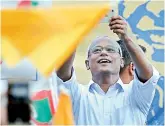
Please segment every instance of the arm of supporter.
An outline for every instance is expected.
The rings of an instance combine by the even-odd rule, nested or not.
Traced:
[[[80,98],[81,93],[80,84],[78,84],[78,81],[77,83],[75,72],[73,68],[73,63],[75,56],[75,51],[72,55],[64,64],[57,72],[57,84],[61,85],[59,84],[61,84],[70,91],[72,102],[73,105],[77,104],[79,102],[77,102]]]
[[[57,72],[57,75],[61,80],[65,81],[69,81],[67,80],[71,79],[72,72],[74,59],[75,59],[75,53],[77,52],[74,52],[69,58],[62,66]]]
[[[134,74],[134,78],[131,92],[132,100],[139,108],[140,112],[141,110],[147,117],[148,112],[150,108],[150,106],[154,97],[155,91],[155,87],[157,83],[160,76],[157,70],[152,66],[153,71],[152,76],[151,78],[144,83],[139,80],[136,73]]]
[[[113,30],[114,34],[115,32],[123,42],[125,45],[129,53],[137,71],[137,75],[138,79],[142,82],[147,82],[153,75],[153,71],[152,66],[149,62],[145,56],[144,52],[141,49],[138,45],[137,43],[133,42],[132,37],[131,39],[131,35],[130,37],[127,30],[128,29],[128,25],[126,21],[120,16],[115,16],[111,18],[110,22],[110,26],[111,30]]]
[[[150,107],[152,100],[154,96],[155,90],[155,86],[159,78],[159,74],[155,68],[151,65],[145,56],[144,52],[141,50],[137,43],[133,42],[132,38],[129,35],[127,29],[128,29],[127,25],[128,26],[127,22],[120,16],[115,16],[111,18],[110,23],[109,25],[111,30],[118,35],[125,45],[129,53],[134,64],[135,64],[136,72],[132,87],[131,94],[132,99],[140,109],[142,111],[143,111],[145,115],[148,111]]]
[[[147,82],[153,75],[153,70],[152,66],[148,60],[145,56],[144,52],[141,50],[139,46],[135,43],[128,37],[126,37],[125,39],[124,37],[124,42],[128,51],[135,66],[136,70],[136,74],[139,80],[145,84],[145,82]]]

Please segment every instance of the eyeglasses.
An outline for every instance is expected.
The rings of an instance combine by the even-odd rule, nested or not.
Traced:
[[[108,53],[117,53],[121,54],[119,48],[112,46],[108,46],[104,47],[100,46],[96,46],[92,48],[91,51],[93,54],[98,54],[102,52],[104,48]]]

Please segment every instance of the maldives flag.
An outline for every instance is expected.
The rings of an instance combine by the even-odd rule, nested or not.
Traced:
[[[55,110],[53,105],[53,101],[52,97],[51,90],[44,90],[37,92],[34,96],[33,94],[31,101],[32,99],[32,110],[33,116],[31,118],[32,123],[38,125],[49,125],[53,115],[55,114]]]
[[[17,7],[19,8],[22,7],[27,7],[36,6],[40,3],[38,1],[32,0],[20,0]]]
[[[39,75],[38,76],[39,81],[34,81],[30,82],[30,86],[31,108],[32,112],[31,119],[31,123],[35,125],[50,125],[52,122],[52,118],[55,114],[57,110],[58,100],[58,87],[56,78],[56,74],[53,73],[51,77],[46,79],[47,78],[44,78]]]
[[[52,7],[52,0],[18,0],[17,4],[17,8],[24,8],[35,7],[39,7],[43,8],[48,7]]]

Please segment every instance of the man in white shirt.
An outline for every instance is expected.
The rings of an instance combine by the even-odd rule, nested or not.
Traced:
[[[104,37],[100,37],[93,41],[89,47],[88,52],[88,56],[85,62],[87,69],[92,73],[92,79],[89,83],[89,85],[85,88],[77,82],[75,74],[73,67],[73,63],[75,55],[75,52],[57,72],[57,83],[65,86],[70,92],[72,101],[73,111],[74,116],[76,125],[143,125],[145,122],[155,91],[155,86],[157,83],[159,76],[159,74],[146,58],[143,52],[137,44],[133,42],[127,32],[127,23],[122,17],[118,16],[113,16],[109,22],[110,29],[119,36],[119,37],[124,43],[127,49],[136,68],[136,70],[132,85],[128,87],[123,84],[119,76],[120,68],[124,67],[124,63],[121,49],[119,45],[116,41],[105,36]]]

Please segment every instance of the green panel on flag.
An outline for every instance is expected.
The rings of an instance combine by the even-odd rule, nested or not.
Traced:
[[[42,100],[33,101],[32,105],[33,105],[37,114],[36,121],[41,122],[45,123],[43,122],[49,122],[50,121],[52,117],[50,107],[48,98],[46,98]]]
[[[33,6],[37,6],[39,3],[36,1],[31,1],[31,5]]]

